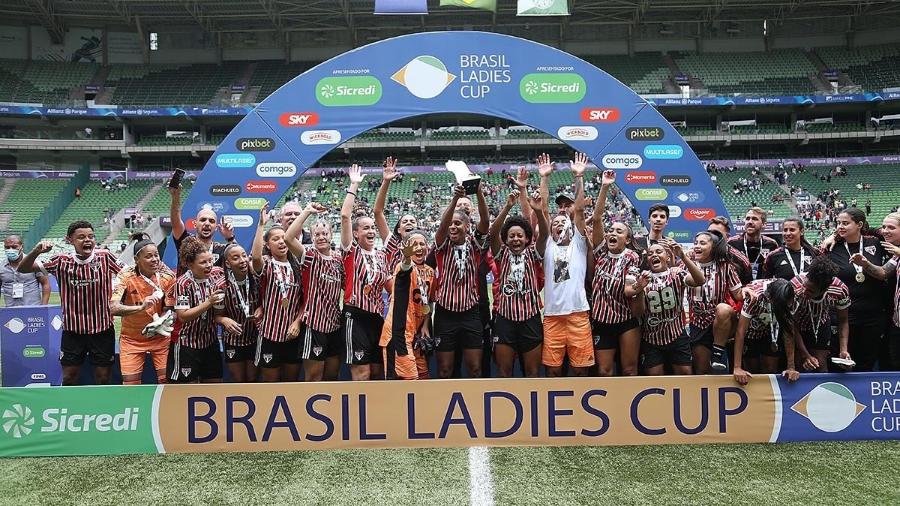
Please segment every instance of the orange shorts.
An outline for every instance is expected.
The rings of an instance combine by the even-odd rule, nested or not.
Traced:
[[[412,352],[412,347],[408,345],[408,352],[405,356],[394,353],[392,358],[394,363],[394,375],[397,379],[410,380],[415,380],[419,378],[419,374],[416,361],[416,358]],[[384,365],[386,374],[390,375],[390,363],[388,353],[390,353],[386,346],[383,350]]]
[[[152,357],[155,370],[165,370],[168,356],[169,344],[169,339],[160,337],[137,339],[121,336],[120,339],[120,369],[122,375],[142,374],[144,367],[146,353],[150,353]]]
[[[416,362],[418,377],[418,379],[422,380],[426,379],[430,379],[428,364],[428,359],[422,351],[418,349],[414,349],[414,354]]]
[[[542,363],[549,367],[558,367],[562,366],[564,358],[568,354],[570,366],[575,367],[589,367],[595,364],[592,334],[588,312],[580,312],[567,315],[551,316],[545,316],[543,324],[544,334],[542,357]]]

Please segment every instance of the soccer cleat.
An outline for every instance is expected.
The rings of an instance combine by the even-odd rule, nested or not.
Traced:
[[[728,356],[725,348],[714,345],[712,350],[711,365],[712,370],[717,373],[727,373],[729,366]]]

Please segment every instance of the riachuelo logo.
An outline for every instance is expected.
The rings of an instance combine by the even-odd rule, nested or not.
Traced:
[[[316,98],[319,103],[327,107],[350,106],[366,106],[373,105],[380,101],[382,94],[382,86],[380,81],[372,76],[346,76],[344,77],[327,77],[318,81],[315,90]]]
[[[791,409],[807,419],[817,428],[825,432],[834,433],[846,429],[865,410],[865,406],[857,401],[852,391],[842,384],[834,382],[826,382],[818,385],[793,405]]]
[[[581,75],[573,73],[532,73],[524,76],[520,82],[520,96],[529,103],[579,103],[584,97],[587,90],[586,83]]]
[[[391,79],[407,89],[410,93],[419,98],[426,99],[434,98],[441,94],[456,77],[447,71],[445,64],[439,59],[433,56],[423,55],[413,59],[392,75]]]

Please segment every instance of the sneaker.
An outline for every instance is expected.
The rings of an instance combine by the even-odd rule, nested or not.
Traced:
[[[711,361],[711,367],[714,372],[719,373],[727,373],[729,366],[728,356],[725,348],[717,346],[713,346]]]

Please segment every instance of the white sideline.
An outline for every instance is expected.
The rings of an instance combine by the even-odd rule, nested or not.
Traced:
[[[470,504],[473,506],[493,506],[494,502],[494,496],[492,476],[490,466],[490,456],[489,449],[485,447],[470,447],[468,450],[469,470],[470,488]]]

